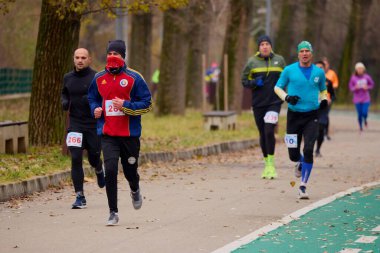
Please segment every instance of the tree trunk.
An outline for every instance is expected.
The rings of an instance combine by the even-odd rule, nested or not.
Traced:
[[[343,52],[339,69],[340,83],[339,90],[338,102],[342,102],[347,103],[350,98],[350,93],[348,88],[348,84],[350,77],[354,70],[354,66],[356,61],[360,60],[359,53],[364,51],[361,47],[364,37],[362,37],[364,33],[365,23],[366,23],[368,10],[369,10],[373,0],[352,0],[352,5],[349,23],[348,33],[345,42]]]
[[[317,53],[319,53],[319,47],[320,49],[322,31],[323,23],[323,18],[320,18],[327,14],[326,13],[327,0],[317,0],[319,1],[308,0],[306,3],[306,25],[304,35],[304,40],[306,40],[310,42],[313,46],[313,47],[317,49]]]
[[[284,0],[281,11],[281,16],[279,24],[279,29],[275,40],[275,44],[274,48],[276,49],[276,53],[282,55],[287,63],[295,61],[294,60],[295,46],[297,42],[295,39],[293,27],[296,25],[294,21],[296,17],[295,13],[298,7],[299,2],[292,0]]]
[[[60,144],[63,138],[65,125],[64,116],[61,106],[60,97],[62,85],[63,75],[71,69],[73,60],[73,52],[78,45],[80,26],[80,16],[71,13],[60,20],[56,12],[57,9],[49,3],[49,0],[43,0],[41,9],[41,13],[34,65],[29,118],[29,139],[31,145],[39,145]]]
[[[132,27],[130,39],[130,55],[127,59],[128,65],[142,74],[147,82],[150,83],[151,73],[151,56],[152,34],[152,13],[141,13],[139,14],[134,14],[132,17]]]
[[[160,76],[160,82],[158,88],[157,105],[158,115],[177,114],[185,114],[185,94],[186,96],[185,82],[187,47],[186,29],[187,23],[186,17],[187,9],[175,9],[177,10],[169,9],[164,14],[164,33],[161,53]]]
[[[365,44],[366,32],[366,27],[368,20],[369,13],[372,5],[373,0],[361,0],[355,3],[359,5],[359,9],[358,16],[356,20],[357,24],[355,26],[356,31],[355,32],[355,39],[353,55],[353,59],[356,61],[363,61],[363,58],[367,56],[363,52],[363,45]]]
[[[245,63],[246,63],[248,52],[249,32],[249,28],[252,21],[253,9],[252,10],[253,5],[251,0],[230,0],[230,4],[231,10],[226,32],[223,53],[228,55],[228,101],[229,107],[233,110],[241,111],[243,92],[243,88],[241,84],[241,73]],[[223,87],[225,75],[224,71],[224,61],[221,68],[221,75],[220,86]],[[223,89],[219,89],[220,99],[220,104],[224,106],[221,108],[225,108],[223,99],[224,97],[224,93]]]
[[[188,58],[186,80],[186,105],[192,107],[200,109],[202,106],[202,96],[204,92],[202,88],[203,88],[204,77],[202,75],[202,54],[208,55],[208,46],[211,17],[211,4],[210,0],[190,0],[189,21],[189,41]]]

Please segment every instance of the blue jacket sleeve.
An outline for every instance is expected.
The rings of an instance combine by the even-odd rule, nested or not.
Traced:
[[[94,116],[94,112],[95,108],[100,107],[102,107],[102,98],[99,93],[96,81],[97,77],[97,74],[93,79],[90,85],[88,92],[88,99],[92,116]]]
[[[282,71],[280,76],[276,84],[276,86],[284,90],[285,90],[285,88],[288,84],[289,80],[288,75],[288,69],[286,66],[285,69]]]
[[[132,94],[131,99],[130,101],[124,101],[124,103],[122,109],[123,112],[128,115],[135,116],[144,114],[148,112],[152,109],[152,101],[151,94],[147,85],[144,79],[140,77],[136,80],[136,82],[132,90]]]
[[[323,73],[319,76],[321,76],[320,85],[320,91],[323,91],[327,89],[326,84],[326,78],[324,73]]]

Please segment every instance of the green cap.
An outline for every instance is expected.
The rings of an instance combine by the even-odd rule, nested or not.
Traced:
[[[299,43],[297,47],[297,52],[298,54],[300,50],[303,49],[307,49],[311,51],[312,53],[313,51],[313,49],[311,43],[307,41],[303,41]]]

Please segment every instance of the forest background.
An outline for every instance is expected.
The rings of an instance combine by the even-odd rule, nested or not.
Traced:
[[[241,71],[249,56],[257,50],[256,38],[265,33],[266,0],[181,0],[155,1],[69,0],[65,1],[45,0],[0,0],[0,10],[7,12],[0,16],[0,68],[10,68],[33,69],[33,79],[29,120],[30,142],[35,145],[56,144],[62,141],[64,116],[59,101],[63,74],[72,69],[72,53],[76,47],[86,47],[91,51],[95,70],[103,70],[105,61],[105,49],[108,41],[116,38],[115,17],[123,11],[122,18],[124,27],[123,36],[128,45],[127,64],[141,73],[149,83],[154,69],[160,69],[160,82],[156,101],[155,112],[157,116],[170,114],[184,115],[186,108],[202,109],[203,78],[202,55],[205,55],[207,66],[216,61],[224,69],[223,55],[228,55],[228,84],[229,108],[238,112],[245,108],[243,101],[247,101],[248,92],[243,89],[240,82]],[[376,70],[380,64],[380,35],[375,25],[380,22],[380,0],[272,0],[270,30],[274,51],[283,56],[288,64],[297,60],[296,47],[301,40],[309,40],[314,48],[314,59],[317,60],[324,56],[328,56],[332,68],[339,74],[340,84],[337,103],[350,103],[351,99],[347,84],[355,63],[361,60],[367,67],[367,71],[378,85],[380,81],[380,72]],[[380,101],[379,84],[371,94],[373,104]],[[223,89],[220,89],[220,103],[223,108]],[[224,82],[224,72],[222,72],[220,83]]]

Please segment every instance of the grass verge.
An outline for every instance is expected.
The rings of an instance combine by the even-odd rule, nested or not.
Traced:
[[[236,130],[232,131],[226,130],[208,131],[204,129],[203,123],[204,120],[201,112],[193,110],[188,110],[184,116],[174,116],[156,117],[153,112],[142,116],[142,122],[143,130],[141,140],[141,152],[172,151],[180,150],[215,144],[223,142],[244,140],[257,138],[258,134],[251,111],[242,112],[237,118]],[[0,183],[20,181],[36,176],[47,175],[59,171],[70,169],[70,157],[62,155],[60,146],[50,146],[48,147],[30,147],[27,154],[18,154],[12,155],[0,154]],[[17,121],[26,121],[28,118],[29,102],[29,98],[22,98],[20,99],[4,100],[0,102],[1,108],[9,108],[5,114],[2,109],[0,115],[0,121],[8,120]],[[280,122],[279,135],[282,136],[285,130],[285,118],[280,117]],[[86,159],[84,159],[84,166],[88,166]]]

